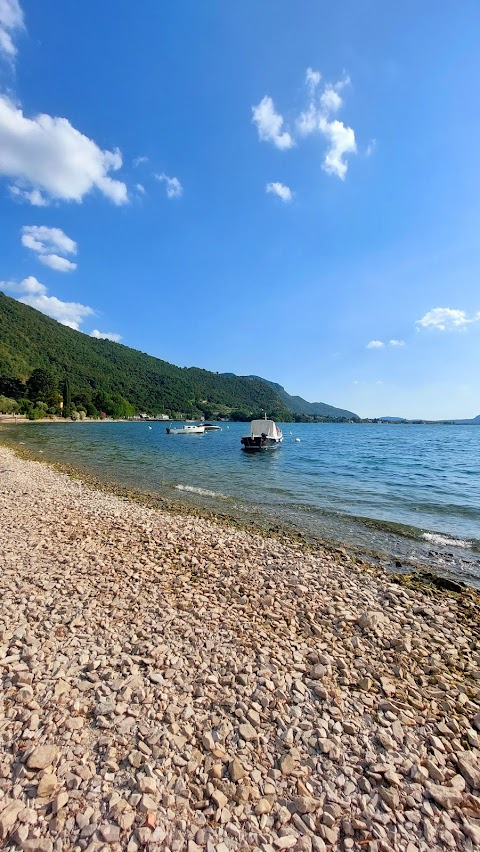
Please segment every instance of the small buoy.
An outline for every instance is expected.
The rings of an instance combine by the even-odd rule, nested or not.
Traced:
[[[150,426],[148,426],[148,429],[150,430],[153,428]]]
[[[296,443],[297,442],[301,442],[301,439],[297,437],[297,438],[294,439]]]

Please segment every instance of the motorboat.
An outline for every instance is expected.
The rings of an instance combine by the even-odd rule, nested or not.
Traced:
[[[265,418],[251,421],[250,426],[250,435],[241,438],[242,448],[245,452],[256,452],[275,448],[279,446],[283,440],[283,435],[281,429],[277,426],[273,420],[269,419]]]
[[[186,424],[180,427],[167,427],[166,430],[167,434],[177,435],[196,434],[205,434],[205,426],[202,424],[196,424],[192,425]]]
[[[205,422],[204,427],[205,432],[216,431],[221,431],[222,427],[219,426],[214,424],[206,423]]]

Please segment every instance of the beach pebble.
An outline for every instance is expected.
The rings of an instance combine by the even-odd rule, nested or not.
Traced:
[[[41,770],[55,763],[59,752],[57,747],[53,745],[40,745],[35,748],[28,758],[26,764],[29,769],[36,770]]]
[[[345,548],[306,546],[293,537],[271,536],[186,512],[167,511],[100,490],[43,465],[19,459],[0,446],[2,485],[0,492],[0,663],[3,687],[0,706],[0,846],[43,852],[162,849],[172,852],[231,852],[238,850],[324,852],[328,849],[413,852],[454,848],[472,852],[480,842],[480,693],[479,600],[473,591],[424,591],[395,581],[379,567],[354,558]]]

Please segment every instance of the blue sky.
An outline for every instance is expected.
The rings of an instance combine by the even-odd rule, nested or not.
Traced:
[[[0,0],[0,288],[86,333],[119,335],[125,344],[181,365],[265,376],[284,385],[289,392],[354,410],[363,416],[394,415],[431,417],[474,416],[480,413],[480,248],[479,233],[480,115],[478,107],[480,5],[476,2],[342,0],[335,4],[306,0],[300,6],[286,0],[168,4],[149,0],[139,4],[77,2],[73,0]]]

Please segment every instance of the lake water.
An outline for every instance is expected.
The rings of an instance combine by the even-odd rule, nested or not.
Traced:
[[[327,540],[383,553],[385,564],[415,562],[424,564],[480,587],[480,428],[418,425],[283,424],[284,441],[280,449],[252,455],[241,452],[240,437],[248,432],[248,424],[222,424],[222,432],[180,436],[167,435],[165,423],[109,423],[33,424],[1,427],[1,435],[50,460],[64,461],[104,479],[234,516],[272,525],[283,524]]]

